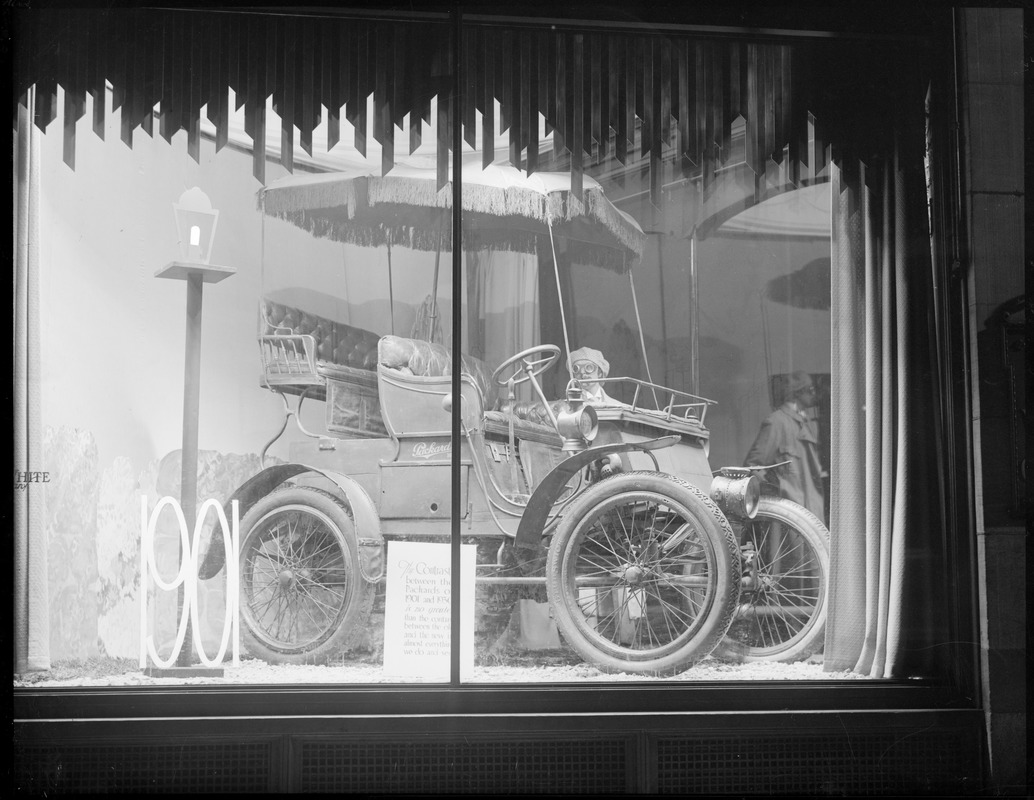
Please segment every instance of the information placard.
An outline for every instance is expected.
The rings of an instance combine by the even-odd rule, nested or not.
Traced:
[[[385,607],[384,670],[387,676],[416,681],[448,682],[450,678],[451,602],[451,545],[438,543],[390,541],[387,550],[387,577]],[[461,545],[461,562],[460,679],[466,681],[472,674],[474,655],[474,600],[476,557],[476,545]]]

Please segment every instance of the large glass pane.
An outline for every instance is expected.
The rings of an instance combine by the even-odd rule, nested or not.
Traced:
[[[476,681],[536,681],[772,679],[824,677],[822,655],[828,573],[828,490],[830,338],[830,211],[828,179],[802,151],[754,154],[745,115],[765,115],[764,101],[722,100],[721,88],[748,86],[760,73],[731,76],[728,70],[789,67],[788,49],[746,42],[469,27],[463,42],[482,58],[467,109],[471,151],[464,161],[464,339],[474,399],[465,409],[472,541],[479,542]],[[521,92],[493,77],[500,61],[521,78]]]
[[[213,91],[227,109],[221,119],[217,99],[200,108],[199,135],[166,132],[168,108],[149,109],[129,148],[119,139],[129,90],[119,75],[85,109],[104,137],[80,127],[72,170],[61,124],[53,124],[39,137],[41,380],[46,486],[46,532],[49,541],[50,671],[38,676],[49,682],[130,684],[169,681],[369,683],[449,680],[451,479],[448,360],[453,312],[448,161],[439,160],[440,94],[450,92],[448,29],[442,22],[380,24],[353,20],[140,12],[132,21],[151,38],[223,24],[234,34],[203,39],[226,50],[213,52],[209,80],[218,81],[217,58],[240,68]],[[210,661],[232,638],[228,595],[239,591],[240,664],[226,651],[220,674],[206,668],[190,643],[197,638]],[[232,500],[239,504],[239,569],[224,551],[224,531],[232,528]],[[177,506],[191,529],[196,513],[208,508],[199,541],[181,535]],[[399,344],[414,335],[430,344],[415,352]],[[398,606],[397,623],[385,634],[385,610]],[[406,373],[382,381],[381,362]],[[217,501],[228,519],[224,530],[208,501]],[[185,580],[192,554],[200,580]],[[60,87],[56,108],[73,107]]]
[[[875,172],[831,165],[825,129],[810,112],[812,101],[835,107],[821,69],[827,44],[552,28],[464,25],[459,98],[454,96],[449,23],[141,12],[120,35],[175,46],[189,31],[215,44],[209,57],[143,59],[140,43],[112,62],[109,87],[39,88],[37,121],[58,117],[39,138],[40,399],[45,429],[40,485],[46,501],[33,526],[50,555],[47,626],[33,628],[55,666],[43,680],[138,682],[179,679],[234,638],[227,616],[237,598],[242,660],[207,680],[247,682],[534,682],[855,678],[853,640],[833,667],[825,636],[831,591],[871,603],[841,610],[840,631],[870,625],[866,648],[885,635],[889,569],[864,570],[903,524],[909,484],[871,502],[872,488],[895,482],[868,462],[894,462],[896,423],[876,402],[895,366],[885,353],[902,331],[879,316],[894,303],[869,266],[893,250],[890,200],[871,191]],[[462,233],[454,242],[453,142],[460,141]],[[234,554],[210,500],[229,514],[238,501],[240,555]],[[177,522],[174,504],[207,515],[196,545]],[[103,26],[91,24],[83,51],[99,50],[93,76],[105,71]],[[834,365],[833,343],[848,351],[876,321],[888,327]],[[207,657],[176,659],[177,643],[197,637]],[[137,662],[147,640],[163,673],[144,675]],[[105,137],[74,130],[81,111]],[[835,583],[829,542],[844,544]],[[891,152],[881,133],[869,131],[881,159]],[[868,427],[847,447],[854,414]],[[127,83],[125,64],[136,57],[145,67]],[[864,448],[884,436],[879,459]]]

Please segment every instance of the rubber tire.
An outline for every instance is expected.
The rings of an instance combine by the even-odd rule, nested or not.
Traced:
[[[547,560],[547,594],[558,626],[565,639],[581,656],[604,672],[624,672],[662,677],[680,673],[710,654],[725,636],[737,608],[740,582],[740,551],[728,521],[713,501],[697,488],[673,476],[656,472],[630,472],[609,477],[587,490],[568,509],[550,545]],[[573,580],[572,550],[577,548],[584,525],[591,525],[590,516],[599,506],[623,497],[630,499],[637,496],[673,505],[700,534],[715,580],[707,585],[711,590],[693,636],[680,642],[685,630],[674,641],[646,652],[638,652],[609,640],[594,630],[579,607]]]
[[[273,492],[261,499],[247,511],[241,523],[240,566],[240,613],[242,641],[250,654],[272,663],[307,664],[322,663],[351,647],[361,636],[370,618],[376,586],[362,578],[358,565],[358,553],[353,520],[348,507],[332,494],[313,487],[289,486]],[[345,598],[330,620],[313,636],[304,641],[292,642],[284,637],[278,637],[262,626],[249,601],[254,592],[253,580],[248,571],[250,552],[257,544],[266,531],[264,524],[289,511],[297,511],[318,519],[333,538],[333,558],[340,557],[340,572],[344,575]]]
[[[765,647],[750,645],[735,637],[738,624],[743,624],[744,618],[756,605],[757,596],[749,589],[742,592],[737,618],[718,652],[721,657],[746,662],[777,661],[782,663],[804,660],[823,648],[824,641],[829,575],[829,532],[822,522],[809,510],[798,504],[783,498],[762,497],[757,514],[752,522],[774,521],[792,529],[810,551],[810,558],[818,569],[821,583],[816,593],[816,608],[804,627],[789,640]],[[756,538],[756,533],[749,533],[745,523],[736,525],[742,536]]]

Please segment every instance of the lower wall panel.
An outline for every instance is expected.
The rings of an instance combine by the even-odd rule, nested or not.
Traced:
[[[541,734],[538,738],[497,739],[479,736],[443,740],[439,738],[404,741],[370,740],[352,741],[335,738],[303,741],[296,743],[297,789],[303,792],[365,793],[370,792],[403,793],[425,792],[436,794],[503,792],[538,793],[581,793],[602,794],[635,792],[635,752],[630,752],[635,740],[614,737],[548,738]]]
[[[703,739],[686,737],[661,737],[655,741],[657,793],[753,794],[757,793],[814,796],[835,795],[912,794],[946,796],[977,790],[981,750],[971,733],[957,730],[941,730],[910,734],[897,730],[828,734],[749,732]]]
[[[45,743],[14,742],[13,785],[20,791],[31,795],[122,793],[218,793],[241,792],[265,793],[279,790],[278,760],[282,744],[278,741],[227,741],[223,738],[214,739],[200,734],[189,741],[156,738],[143,742],[113,738],[88,741],[58,739]]]
[[[509,793],[600,794],[645,792],[662,794],[913,795],[943,796],[981,792],[983,784],[983,738],[978,714],[946,720],[937,714],[808,715],[767,715],[765,719],[665,718],[650,726],[640,719],[582,718],[463,720],[363,720],[215,720],[177,721],[174,726],[146,720],[15,723],[13,787],[30,794],[282,792],[389,793]]]

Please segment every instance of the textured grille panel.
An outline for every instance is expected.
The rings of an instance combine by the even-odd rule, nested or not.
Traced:
[[[267,792],[270,788],[271,747],[269,743],[233,743],[209,742],[201,744],[120,744],[31,746],[15,748],[17,787],[20,792],[35,794],[125,792],[152,793],[181,792]]]
[[[658,793],[791,793],[804,795],[908,793],[913,794],[953,794],[973,789],[973,777],[980,774],[980,747],[966,731],[932,731],[921,733],[894,731],[852,735],[821,734],[795,735],[752,734],[737,737],[701,739],[660,739],[657,744]]]
[[[627,791],[629,765],[625,740],[551,741],[484,741],[468,738],[462,741],[374,742],[305,742],[301,749],[301,792],[385,792],[462,793],[478,792],[623,793]]]

